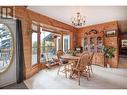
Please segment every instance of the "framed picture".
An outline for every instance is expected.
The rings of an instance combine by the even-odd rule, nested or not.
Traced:
[[[122,48],[127,48],[127,39],[123,39],[125,40],[122,40]]]
[[[112,37],[117,36],[117,31],[115,30],[109,30],[105,31],[106,38],[107,37]]]

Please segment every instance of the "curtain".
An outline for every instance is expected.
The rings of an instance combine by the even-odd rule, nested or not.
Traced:
[[[22,27],[21,20],[18,20],[17,18],[16,23],[16,71],[17,83],[21,83],[24,79],[24,72],[25,68],[23,67],[25,67],[24,58],[23,45],[23,40],[22,31]]]

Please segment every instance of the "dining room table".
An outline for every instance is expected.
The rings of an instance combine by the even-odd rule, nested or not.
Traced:
[[[80,58],[80,56],[79,55],[70,55],[70,54],[65,54],[61,56],[62,59],[68,60],[69,65],[71,63],[74,65],[75,64],[75,66]],[[75,64],[76,63],[76,64]]]
[[[72,60],[76,61],[80,59],[80,56],[74,56],[69,54],[65,54],[60,57],[67,60]]]

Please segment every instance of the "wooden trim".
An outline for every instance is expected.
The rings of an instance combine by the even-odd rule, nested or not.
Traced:
[[[38,45],[37,49],[38,48],[37,52],[37,56],[38,68],[38,72],[40,69],[40,33],[41,35],[40,31],[40,27],[37,28],[39,29],[37,29],[39,33],[38,34]]]
[[[64,51],[63,50],[63,33],[61,33],[60,42],[60,50]]]
[[[47,29],[51,30],[64,32],[69,32],[71,30],[68,30],[56,27],[50,25],[42,24],[41,22],[40,26],[43,26],[41,27]]]

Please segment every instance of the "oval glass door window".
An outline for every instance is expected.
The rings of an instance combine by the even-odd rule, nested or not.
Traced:
[[[14,49],[13,44],[14,44],[13,41],[13,36],[11,30],[8,28],[9,27],[4,24],[0,24],[0,73],[2,73],[6,71],[6,69],[7,71],[10,66],[12,62],[14,52],[13,54],[13,47]]]

